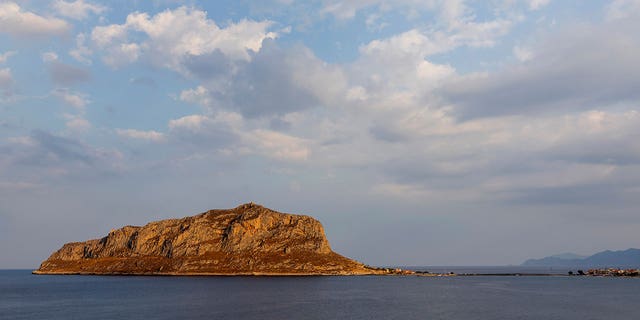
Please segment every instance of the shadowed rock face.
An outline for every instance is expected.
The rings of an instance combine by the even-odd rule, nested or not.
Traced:
[[[106,237],[84,242],[68,243],[49,257],[34,273],[41,274],[251,274],[373,274],[380,271],[369,268],[358,262],[344,257],[332,251],[326,238],[321,224],[316,220],[307,216],[280,213],[252,203],[225,210],[213,210],[191,217],[152,222],[142,227],[127,226],[110,232]]]

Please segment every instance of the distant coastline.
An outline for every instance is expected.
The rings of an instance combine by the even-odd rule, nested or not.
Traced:
[[[538,259],[529,259],[522,263],[521,266],[552,267],[564,267],[585,269],[606,269],[610,268],[625,269],[637,268],[640,267],[640,249],[631,248],[626,250],[614,251],[608,250],[596,253],[590,256],[583,257],[575,254],[565,254],[550,256]]]

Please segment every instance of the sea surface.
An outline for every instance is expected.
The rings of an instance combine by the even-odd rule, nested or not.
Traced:
[[[640,319],[640,278],[612,278],[553,276],[484,276],[462,277],[374,276],[334,277],[162,277],[128,276],[44,276],[32,275],[29,270],[0,270],[0,319],[334,319],[615,319]],[[514,270],[506,268],[505,274]]]
[[[524,274],[532,274],[567,275],[569,271],[577,272],[577,268],[565,267],[552,267],[530,266],[400,266],[399,268],[417,271],[427,271],[433,273],[440,273],[444,274],[452,272],[456,274],[517,274],[515,273]],[[587,271],[589,268],[583,268],[583,271]]]

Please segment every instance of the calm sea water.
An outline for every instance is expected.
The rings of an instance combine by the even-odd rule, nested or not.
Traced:
[[[0,319],[581,319],[639,319],[640,279],[577,277],[484,277],[447,277],[435,278],[408,276],[404,277],[161,277],[77,276],[34,276],[27,270],[0,271]]]

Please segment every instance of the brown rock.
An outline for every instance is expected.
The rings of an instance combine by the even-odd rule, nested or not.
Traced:
[[[66,244],[42,263],[36,274],[147,274],[188,275],[202,274],[221,275],[248,275],[252,274],[277,275],[299,275],[334,274],[338,275],[377,274],[382,272],[342,256],[332,251],[320,223],[309,216],[280,213],[250,202],[229,210],[211,210],[196,216],[152,222],[142,227],[128,226],[112,231],[101,239]]]

